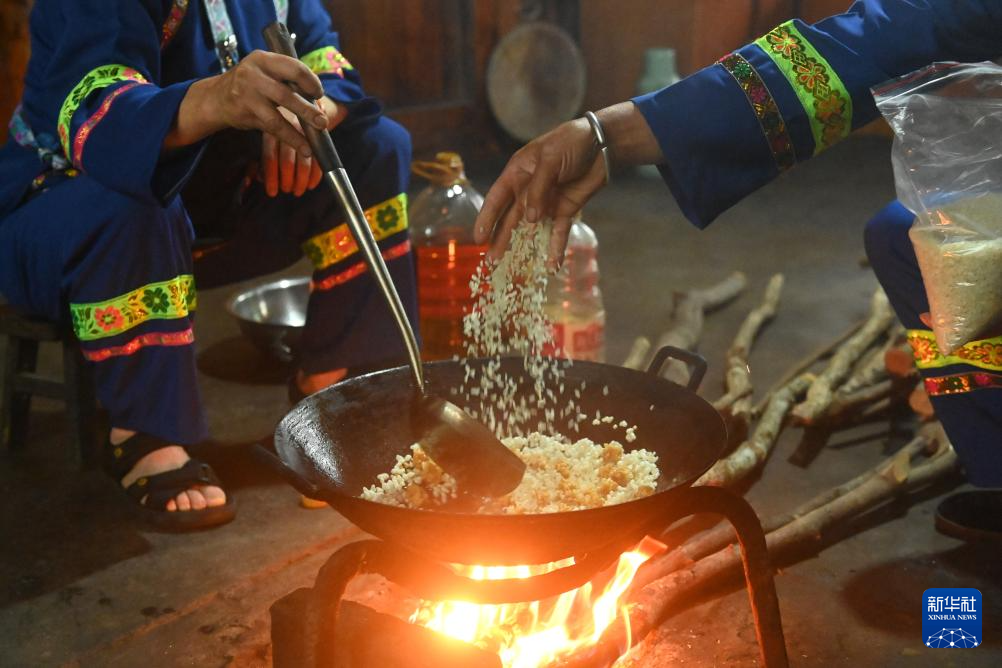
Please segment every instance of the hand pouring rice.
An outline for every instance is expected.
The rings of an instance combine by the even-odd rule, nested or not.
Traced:
[[[503,354],[520,354],[534,386],[530,392],[516,393],[516,383],[500,371],[500,364],[488,364],[479,371],[467,364],[465,382],[453,392],[463,398],[469,412],[492,428],[504,444],[527,464],[522,483],[508,495],[486,501],[478,510],[482,513],[530,514],[570,511],[622,503],[653,494],[659,475],[657,456],[648,450],[627,451],[615,440],[600,444],[586,438],[574,441],[560,434],[562,429],[577,431],[586,418],[573,399],[561,401],[547,386],[564,388],[564,370],[572,361],[543,356],[542,349],[552,342],[552,329],[543,312],[547,275],[545,264],[551,226],[522,224],[515,230],[509,252],[495,265],[482,265],[470,285],[475,304],[471,313],[464,318],[467,358],[483,357],[496,358]],[[442,505],[459,496],[456,482],[424,453],[419,444],[413,444],[409,455],[399,456],[391,472],[380,474],[375,484],[362,490],[362,499],[411,508],[431,508]],[[625,427],[627,443],[635,439],[635,428],[608,416],[595,415],[595,421]],[[531,424],[531,406],[544,418]]]

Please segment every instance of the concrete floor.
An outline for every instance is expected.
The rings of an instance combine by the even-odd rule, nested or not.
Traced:
[[[304,511],[297,507],[297,494],[251,461],[247,445],[268,435],[285,410],[284,370],[260,359],[220,307],[230,289],[202,293],[197,331],[203,387],[215,443],[226,447],[204,449],[239,504],[239,519],[224,528],[196,535],[174,536],[147,532],[129,518],[115,486],[96,471],[79,473],[66,464],[61,406],[39,400],[33,410],[31,449],[16,456],[3,452],[0,478],[0,666],[267,665],[267,605],[310,580],[326,556],[359,533],[332,511]],[[598,232],[610,362],[620,361],[636,335],[656,336],[666,323],[670,291],[711,284],[738,268],[749,276],[749,289],[738,301],[708,318],[701,348],[712,366],[702,393],[715,398],[721,383],[723,353],[748,309],[756,304],[771,273],[782,271],[788,278],[778,317],[763,335],[751,358],[756,387],[764,391],[793,362],[838,334],[864,313],[876,281],[860,265],[862,228],[868,216],[894,196],[887,144],[884,140],[867,138],[848,141],[745,201],[701,233],[685,223],[663,185],[627,176],[597,198],[584,215]],[[948,485],[865,517],[839,542],[781,572],[777,579],[791,660],[796,666],[993,666],[1002,664],[1002,567],[996,551],[965,545],[934,532],[931,512]],[[756,650],[745,593],[737,591],[694,607],[668,621],[632,665],[756,665]],[[802,434],[788,429],[764,475],[747,494],[760,514],[777,512],[851,478],[887,454],[886,428],[879,425],[836,437],[806,471],[786,462]],[[974,651],[945,654],[924,648],[920,638],[920,596],[924,588],[965,585],[980,588],[986,605],[985,644]],[[48,351],[42,365],[56,371],[55,351]],[[474,179],[485,188],[490,178]],[[305,273],[304,265],[286,273]]]

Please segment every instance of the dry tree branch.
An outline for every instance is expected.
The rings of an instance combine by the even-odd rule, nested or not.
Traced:
[[[694,350],[702,333],[705,312],[718,308],[737,297],[744,289],[747,283],[747,277],[741,272],[734,272],[724,280],[708,288],[691,290],[677,296],[672,324],[659,338],[651,353],[655,352],[668,345],[687,350]],[[676,360],[669,360],[662,369],[661,376],[683,385],[687,382],[689,374],[684,364]]]
[[[801,359],[788,369],[784,374],[760,400],[753,409],[753,415],[760,415],[765,409],[766,405],[774,393],[797,377],[804,373],[817,362],[828,357],[863,326],[865,320],[859,320],[848,328],[835,339],[822,345]]]
[[[902,332],[899,325],[896,323],[890,328],[888,338],[882,345],[872,348],[869,353],[864,356],[835,394],[835,401],[841,396],[851,395],[861,389],[879,382],[887,378],[888,374],[886,359],[889,352],[900,345],[899,336]]]
[[[701,485],[713,485],[718,486],[731,485],[753,473],[768,457],[775,445],[789,412],[794,404],[813,382],[814,378],[811,374],[804,374],[773,394],[762,416],[750,438],[743,443],[730,455],[720,460],[694,484]]]
[[[653,559],[641,569],[634,582],[634,587],[642,587],[650,582],[685,567],[706,556],[723,549],[735,542],[736,538],[732,525],[724,522],[694,537],[668,553]],[[817,495],[787,514],[776,514],[762,520],[763,531],[768,534],[826,505],[855,489],[868,480],[874,474],[874,470],[881,470],[905,455],[912,460],[930,447],[930,439],[926,437],[914,439],[893,455],[885,460],[881,466],[868,470],[849,481]]]
[[[883,291],[878,289],[872,298],[870,314],[865,324],[836,351],[828,365],[808,390],[806,399],[792,410],[795,419],[804,424],[811,424],[824,414],[832,400],[835,386],[847,376],[856,360],[891,324],[895,316]]]
[[[635,339],[631,348],[622,365],[624,367],[632,369],[643,369],[644,361],[648,359],[652,344],[648,337],[640,336]]]
[[[824,415],[818,418],[815,422],[837,423],[851,415],[868,408],[881,400],[891,397],[901,387],[889,378],[882,381],[861,388],[850,394],[836,394]]]
[[[718,283],[706,288],[690,290],[688,294],[702,305],[704,312],[711,312],[725,305],[740,295],[747,286],[747,278],[744,272],[736,271]]]
[[[741,417],[748,420],[751,409],[750,400],[737,403],[741,398],[750,397],[753,391],[750,374],[749,361],[749,353],[761,328],[775,316],[784,283],[784,275],[776,274],[769,281],[761,304],[749,312],[739,329],[732,344],[727,353],[727,369],[725,377],[726,393],[713,403],[716,410],[732,409],[731,414],[737,416],[736,408],[740,408]]]
[[[693,350],[696,346],[701,335],[703,327],[704,315],[702,304],[695,298],[689,294],[682,294],[677,300],[673,319],[671,327],[660,336],[653,350],[654,353],[666,346],[672,346],[686,350]],[[688,381],[689,373],[684,363],[671,359],[662,367],[661,376],[683,385]]]

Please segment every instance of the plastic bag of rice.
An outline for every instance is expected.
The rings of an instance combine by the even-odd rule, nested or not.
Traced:
[[[986,336],[1002,324],[1002,197],[987,195],[978,198],[962,200],[935,210],[937,224],[914,224],[909,233],[926,287],[932,325],[938,347],[943,354],[949,354],[969,342]],[[984,230],[994,226],[995,238],[969,232],[973,220]]]
[[[936,63],[873,88],[873,96],[878,107],[896,134],[892,154],[898,199],[917,216],[909,235],[915,250],[929,302],[933,329],[940,352],[947,355],[969,342],[989,335],[1002,321],[1002,142],[1002,66],[991,63]]]

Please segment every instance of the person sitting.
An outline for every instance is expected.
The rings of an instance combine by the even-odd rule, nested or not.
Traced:
[[[93,364],[97,397],[110,416],[106,465],[146,517],[162,529],[185,530],[221,524],[233,518],[233,503],[208,465],[190,458],[184,448],[207,438],[207,426],[197,381],[193,321],[197,303],[192,249],[194,230],[220,223],[236,236],[217,259],[235,279],[281,269],[305,255],[313,262],[312,289],[292,393],[311,393],[344,376],[349,368],[369,367],[404,354],[390,315],[363,263],[332,193],[316,187],[322,177],[295,116],[331,132],[412,320],[416,319],[414,270],[407,228],[406,199],[411,152],[409,133],[382,114],[381,104],[365,93],[357,71],[339,51],[339,41],[320,0],[193,1],[121,0],[114,2],[37,0],[30,19],[32,49],[22,102],[11,123],[10,140],[0,150],[0,292],[16,307],[72,328],[85,358]],[[279,19],[295,34],[300,60],[263,51],[262,28]],[[215,173],[198,166],[229,162],[231,170]],[[286,82],[293,82],[308,99],[293,92]]]

